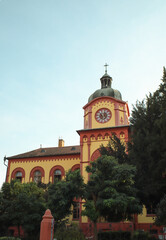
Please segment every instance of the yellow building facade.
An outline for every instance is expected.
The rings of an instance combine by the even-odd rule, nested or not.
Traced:
[[[74,170],[79,169],[86,183],[88,179],[88,175],[85,169],[90,163],[99,157],[99,149],[102,143],[105,147],[109,143],[110,137],[114,134],[123,141],[127,142],[129,138],[129,130],[130,126],[129,119],[129,110],[127,102],[123,101],[121,94],[119,91],[112,88],[112,78],[108,75],[106,70],[104,75],[100,78],[101,84],[101,88],[97,90],[89,97],[88,102],[83,108],[84,110],[84,128],[77,131],[80,137],[80,145],[76,146],[64,146],[64,141],[60,138],[58,147],[48,148],[40,148],[32,151],[7,158],[8,160],[8,166],[6,179],[7,183],[16,178],[19,179],[23,182],[31,182],[31,181],[47,183],[51,182],[52,183],[57,179],[63,179],[66,172],[70,169]],[[146,213],[146,209],[144,209],[142,215],[135,216],[135,222],[107,223],[98,223],[98,229],[113,230],[127,230],[132,231],[134,228],[148,230],[153,229],[154,216],[151,216]],[[85,233],[89,231],[90,225],[89,219],[80,215],[83,205],[80,199],[77,215],[70,219],[73,220],[77,220]]]

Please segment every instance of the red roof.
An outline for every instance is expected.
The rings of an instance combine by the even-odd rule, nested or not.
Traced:
[[[11,156],[6,158],[9,159],[16,159],[27,158],[40,157],[44,157],[65,155],[80,155],[80,146],[68,146],[66,147],[57,147],[45,148],[41,148],[28,152],[17,155]]]

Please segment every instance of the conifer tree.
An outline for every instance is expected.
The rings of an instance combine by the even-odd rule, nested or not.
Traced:
[[[133,165],[135,165],[137,169],[136,180],[136,186],[139,190],[139,196],[142,202],[146,206],[149,213],[155,212],[155,209],[160,200],[164,195],[166,187],[166,183],[165,179],[166,173],[166,70],[164,67],[163,72],[163,78],[158,90],[146,97],[146,99],[141,102],[137,102],[133,109],[132,114],[131,120],[132,130],[131,143],[129,151],[129,156]]]
[[[99,150],[101,155],[113,156],[114,157],[117,159],[119,164],[126,163],[130,163],[130,161],[129,157],[127,153],[127,147],[126,143],[121,141],[115,134],[111,134],[113,135],[110,138],[110,140],[107,146],[101,145],[100,149]]]
[[[157,208],[156,215],[155,224],[159,226],[164,225],[166,225],[166,195],[164,195],[164,196],[161,200],[159,204],[158,203]]]

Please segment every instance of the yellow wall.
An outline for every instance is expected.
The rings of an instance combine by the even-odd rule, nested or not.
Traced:
[[[91,141],[91,145],[90,156],[91,157],[94,152],[98,149],[100,148],[101,144],[105,145],[103,146],[107,146],[107,145],[109,141],[110,140],[97,140],[92,142]]]
[[[30,178],[30,173],[33,168],[38,166],[43,168],[45,172],[45,176],[42,180],[43,183],[47,183],[52,180],[49,179],[49,174],[52,167],[59,165],[63,167],[65,171],[65,172],[72,168],[75,164],[80,164],[80,159],[78,158],[70,158],[66,159],[60,158],[58,159],[42,160],[42,159],[39,161],[32,161],[34,160],[29,161],[25,162],[27,161],[12,162],[12,160],[10,165],[9,180],[10,183],[11,179],[11,175],[14,169],[19,168],[23,168],[25,171],[25,182],[29,182]]]
[[[82,174],[85,184],[88,180],[88,175],[86,171],[86,166],[88,165],[87,161],[88,163],[88,148],[87,139],[84,139],[83,145],[82,158],[83,163],[82,166]]]
[[[154,223],[155,218],[150,216],[147,217],[147,211],[145,207],[144,205],[142,214],[138,215],[138,223]]]

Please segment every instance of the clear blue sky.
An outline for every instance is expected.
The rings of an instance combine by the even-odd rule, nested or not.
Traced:
[[[104,66],[106,61],[109,65],[108,73],[113,77],[112,87],[121,91],[123,99],[129,102],[130,112],[137,99],[142,100],[149,93],[157,89],[162,75],[162,69],[166,64],[166,0],[160,0],[63,0],[0,0],[0,186],[5,180],[6,168],[3,164],[4,155],[10,156],[39,148],[41,143],[43,147],[52,147],[57,146],[58,138],[62,137],[65,141],[65,145],[79,144],[79,137],[75,131],[83,128],[83,112],[82,108],[87,102],[88,98],[96,89],[100,88],[100,78],[104,73]]]

